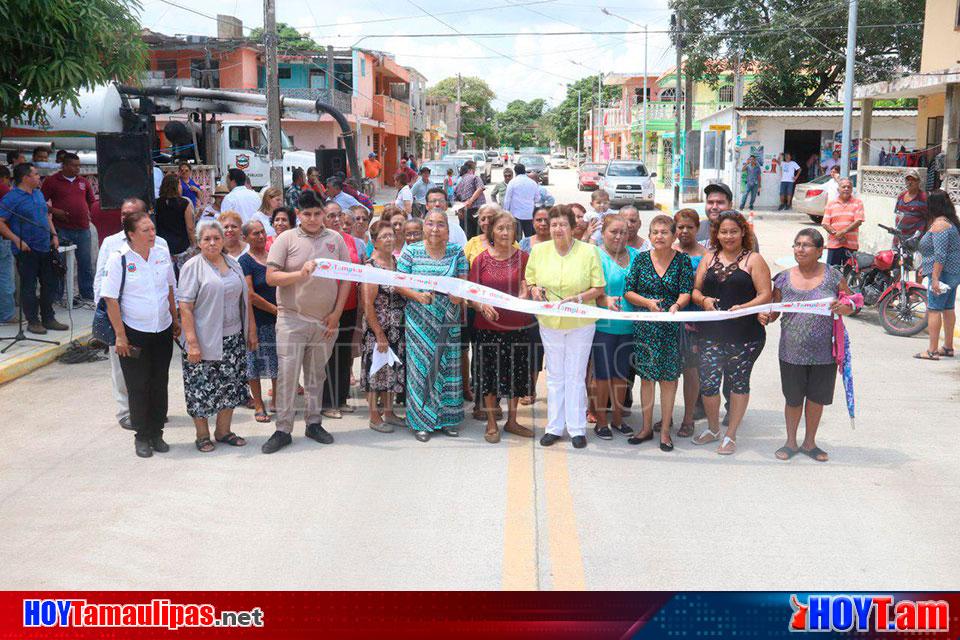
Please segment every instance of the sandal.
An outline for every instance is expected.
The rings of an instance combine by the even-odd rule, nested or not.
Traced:
[[[724,436],[722,442],[721,446],[717,448],[717,453],[721,455],[730,455],[736,452],[736,443],[733,439],[728,436]]]
[[[800,451],[812,459],[818,462],[824,462],[828,461],[828,454],[823,450],[818,447],[815,447],[809,450],[800,448]]]
[[[922,352],[918,353],[913,356],[915,359],[937,361],[940,359],[939,353],[927,350]]]
[[[525,396],[520,399],[519,404],[524,406],[528,406],[534,404],[536,397],[534,396]]]
[[[955,356],[955,352],[953,348],[940,347],[936,353],[941,357],[949,357],[951,358]]]
[[[245,446],[247,443],[245,439],[232,432],[229,432],[221,437],[215,437],[215,441],[227,444],[231,446],[240,447]]]
[[[703,430],[703,431],[691,440],[693,443],[699,445],[703,445],[711,443],[720,439],[720,434],[719,430],[715,432],[708,428]]]
[[[256,422],[261,423],[268,423],[272,420],[269,415],[264,409],[260,411],[256,411],[254,415]]]
[[[205,437],[196,439],[195,444],[198,451],[206,453],[211,452],[215,450],[215,446],[209,437]]]
[[[481,421],[486,419],[485,411],[479,407],[475,407],[472,412],[472,419],[475,420]]]
[[[677,433],[677,436],[683,438],[688,438],[692,436],[694,432],[695,426],[694,422],[687,423],[682,423]]]
[[[488,443],[495,444],[500,442],[501,438],[501,434],[499,430],[496,431],[486,432],[484,438]]]
[[[780,460],[786,461],[790,459],[799,453],[799,449],[793,449],[787,446],[782,446],[784,447],[779,448],[775,453],[776,458]]]

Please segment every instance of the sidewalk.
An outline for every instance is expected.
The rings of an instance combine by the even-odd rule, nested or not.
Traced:
[[[66,309],[56,305],[57,319],[73,328],[65,331],[49,331],[44,335],[38,335],[27,332],[24,324],[25,336],[31,338],[54,341],[60,344],[48,344],[30,341],[18,342],[12,346],[10,340],[0,340],[0,349],[10,347],[5,353],[0,354],[0,385],[25,375],[52,362],[70,346],[72,340],[85,342],[91,338],[91,326],[94,313],[93,309],[72,309],[72,321]],[[0,338],[12,337],[17,334],[17,325],[0,325]]]

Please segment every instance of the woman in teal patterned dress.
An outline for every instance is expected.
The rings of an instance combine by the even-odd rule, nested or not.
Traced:
[[[638,255],[634,260],[626,281],[625,299],[636,308],[652,312],[681,310],[689,304],[694,274],[689,257],[673,248],[675,237],[675,221],[668,216],[658,215],[649,224],[649,235],[653,250]],[[639,442],[651,439],[653,432],[653,408],[656,384],[660,385],[661,411],[664,425],[661,429],[660,450],[670,451],[674,448],[670,434],[674,404],[682,363],[680,340],[681,322],[637,322],[634,328],[635,344],[634,365],[641,380],[642,428],[635,438]]]
[[[448,436],[455,437],[459,435],[457,426],[463,421],[460,330],[461,299],[452,296],[407,290],[400,293],[410,299],[405,309],[406,371],[406,420],[420,442],[427,442],[434,431],[441,431]],[[428,214],[424,221],[424,240],[404,247],[397,263],[397,271],[409,274],[465,278],[469,269],[466,258],[458,245],[449,242],[449,229],[446,215],[438,210]]]

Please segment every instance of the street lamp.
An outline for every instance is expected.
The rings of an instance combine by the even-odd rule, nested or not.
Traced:
[[[606,8],[600,8],[603,14],[620,19],[630,24],[643,27],[644,31],[644,58],[643,81],[643,102],[642,125],[642,153],[641,158],[642,162],[646,167],[647,143],[647,96],[648,90],[647,86],[648,36],[648,27],[646,24],[642,25],[617,14],[612,13]]]
[[[592,126],[593,136],[597,138],[596,130],[600,128],[598,144],[594,144],[594,151],[597,155],[594,162],[603,162],[600,153],[600,147],[604,144],[603,135],[602,88],[602,82],[607,74],[599,70],[594,69],[572,59],[567,60],[574,65],[580,66],[588,70],[597,74],[598,78],[597,103],[597,114]]]

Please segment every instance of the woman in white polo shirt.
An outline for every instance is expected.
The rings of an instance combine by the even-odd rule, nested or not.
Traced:
[[[135,452],[140,457],[151,457],[154,451],[166,452],[170,449],[163,439],[163,428],[168,406],[168,371],[172,353],[173,337],[179,334],[174,297],[175,282],[172,262],[168,251],[155,245],[156,233],[154,224],[144,211],[135,211],[123,218],[123,230],[126,236],[126,244],[109,258],[100,296],[106,300],[108,315],[116,335],[116,349],[128,394],[131,424],[135,432]]]

